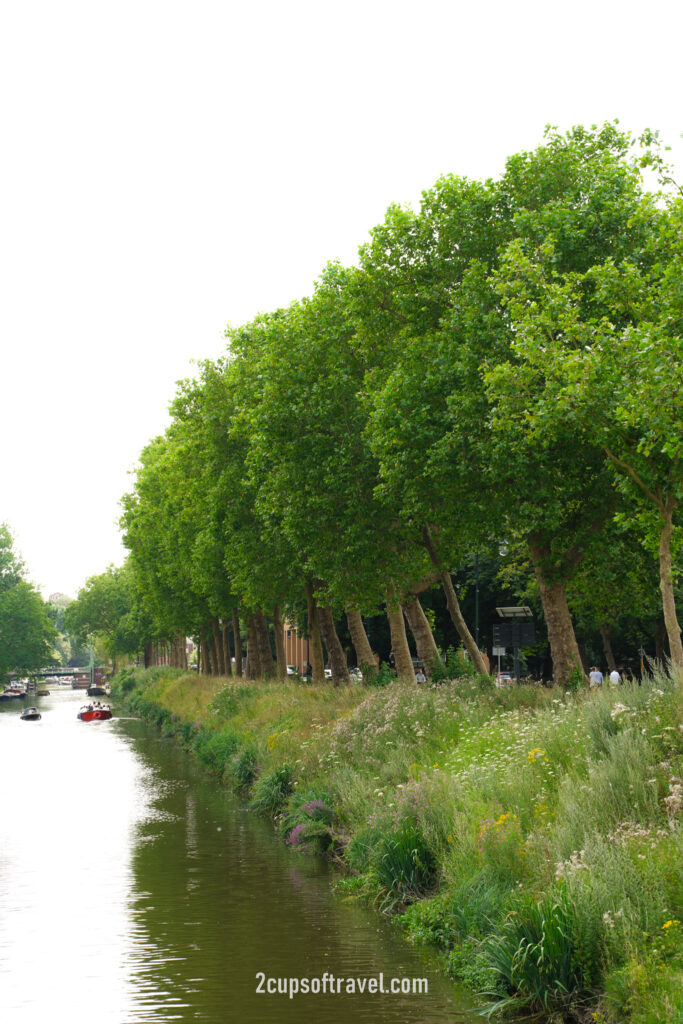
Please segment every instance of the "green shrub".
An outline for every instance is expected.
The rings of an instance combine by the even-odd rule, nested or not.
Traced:
[[[222,774],[226,769],[230,760],[242,744],[238,735],[234,730],[227,728],[213,732],[202,731],[194,738],[193,749],[200,762],[216,774]]]
[[[284,817],[282,823],[282,832],[286,837],[286,843],[296,849],[304,849],[320,853],[328,853],[335,845],[335,826],[336,816],[332,806],[334,797],[329,789],[309,788],[304,791],[299,790],[290,802],[291,808]]]
[[[608,1021],[612,1024],[619,1024],[626,1019],[632,1024],[683,1024],[683,958],[679,957],[676,962],[667,963],[655,952],[643,958],[634,957],[623,967],[610,973],[606,978],[604,1004]]]
[[[375,687],[383,687],[387,686],[393,682],[395,678],[392,674],[390,669],[387,663],[382,662],[379,669],[369,676],[364,676],[364,681],[368,686]]]
[[[249,790],[255,780],[257,773],[257,765],[258,755],[255,747],[251,744],[247,744],[234,756],[230,762],[228,770],[237,788],[244,791]]]
[[[483,957],[505,992],[505,996],[487,1009],[489,1014],[502,1010],[509,1011],[551,1012],[565,1008],[590,994],[593,978],[576,926],[571,903],[564,892],[551,890],[538,902],[525,895],[516,909],[509,913],[496,934],[489,936],[482,946]]]
[[[473,676],[474,671],[471,665],[462,655],[462,650],[457,651],[451,646],[446,652],[445,660],[434,658],[431,667],[431,682],[437,684]]]
[[[134,690],[138,682],[135,670],[131,668],[121,670],[114,679],[112,685],[113,690],[125,697]]]
[[[406,817],[390,832],[382,832],[370,858],[371,870],[379,890],[381,908],[388,912],[400,905],[406,905],[422,898],[434,887],[437,875],[437,859],[434,852],[428,845],[418,825],[413,819]]]
[[[281,811],[293,790],[294,773],[292,765],[285,763],[260,777],[254,785],[250,808],[260,815],[274,816]]]
[[[432,945],[444,952],[451,949],[457,937],[457,930],[453,910],[453,893],[446,892],[432,898],[419,901],[406,909],[400,919],[401,926],[411,942]]]

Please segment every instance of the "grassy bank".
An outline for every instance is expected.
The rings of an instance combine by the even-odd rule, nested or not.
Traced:
[[[379,689],[316,687],[295,683],[239,683],[157,669],[119,674],[114,690],[133,710],[181,740],[211,772],[247,796],[254,810],[274,817],[291,847],[325,853],[343,861],[349,873],[340,886],[394,915],[410,941],[431,943],[441,951],[446,970],[486,996],[501,1011],[541,1013],[561,1019],[634,1024],[683,1023],[683,679],[658,675],[645,685],[571,694],[535,687],[496,689],[488,681],[466,678],[427,688],[394,683]]]

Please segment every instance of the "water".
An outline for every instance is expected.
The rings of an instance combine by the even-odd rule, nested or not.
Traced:
[[[40,722],[20,722],[18,703],[0,705],[0,1019],[11,1024],[36,1024],[56,1015],[77,1024],[159,1024],[169,1022],[288,1024],[310,1018],[321,1024],[410,1024],[481,1020],[420,953],[410,948],[380,916],[330,893],[330,868],[324,861],[292,852],[274,836],[272,826],[252,816],[199,772],[187,755],[140,722],[124,718],[96,724],[76,721],[83,694],[56,690],[38,703],[44,716]],[[323,979],[324,972],[368,986],[371,979],[428,979],[428,994],[347,994],[345,981],[339,994],[279,995],[256,992],[260,972],[266,979]]]

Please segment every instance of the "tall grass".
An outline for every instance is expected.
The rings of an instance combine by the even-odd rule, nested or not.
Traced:
[[[137,678],[126,697],[139,712],[191,743],[202,762],[250,795],[252,810],[281,817],[283,833],[292,847],[341,855],[356,881],[351,888],[402,919],[409,938],[436,944],[450,973],[491,994],[492,1013],[521,1008],[569,1016],[588,999],[605,1021],[668,1024],[683,1008],[672,993],[683,959],[683,801],[683,678],[658,672],[641,685],[571,693],[530,686],[499,690],[483,679],[465,678],[419,687],[399,682],[377,688],[306,687],[292,683],[202,682],[176,675]],[[656,1006],[666,1007],[670,1017],[652,1017]]]

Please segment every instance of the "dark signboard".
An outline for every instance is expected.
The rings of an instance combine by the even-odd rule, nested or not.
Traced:
[[[522,622],[510,621],[493,625],[493,643],[494,647],[521,648],[533,646],[535,642],[535,631],[533,622]]]

